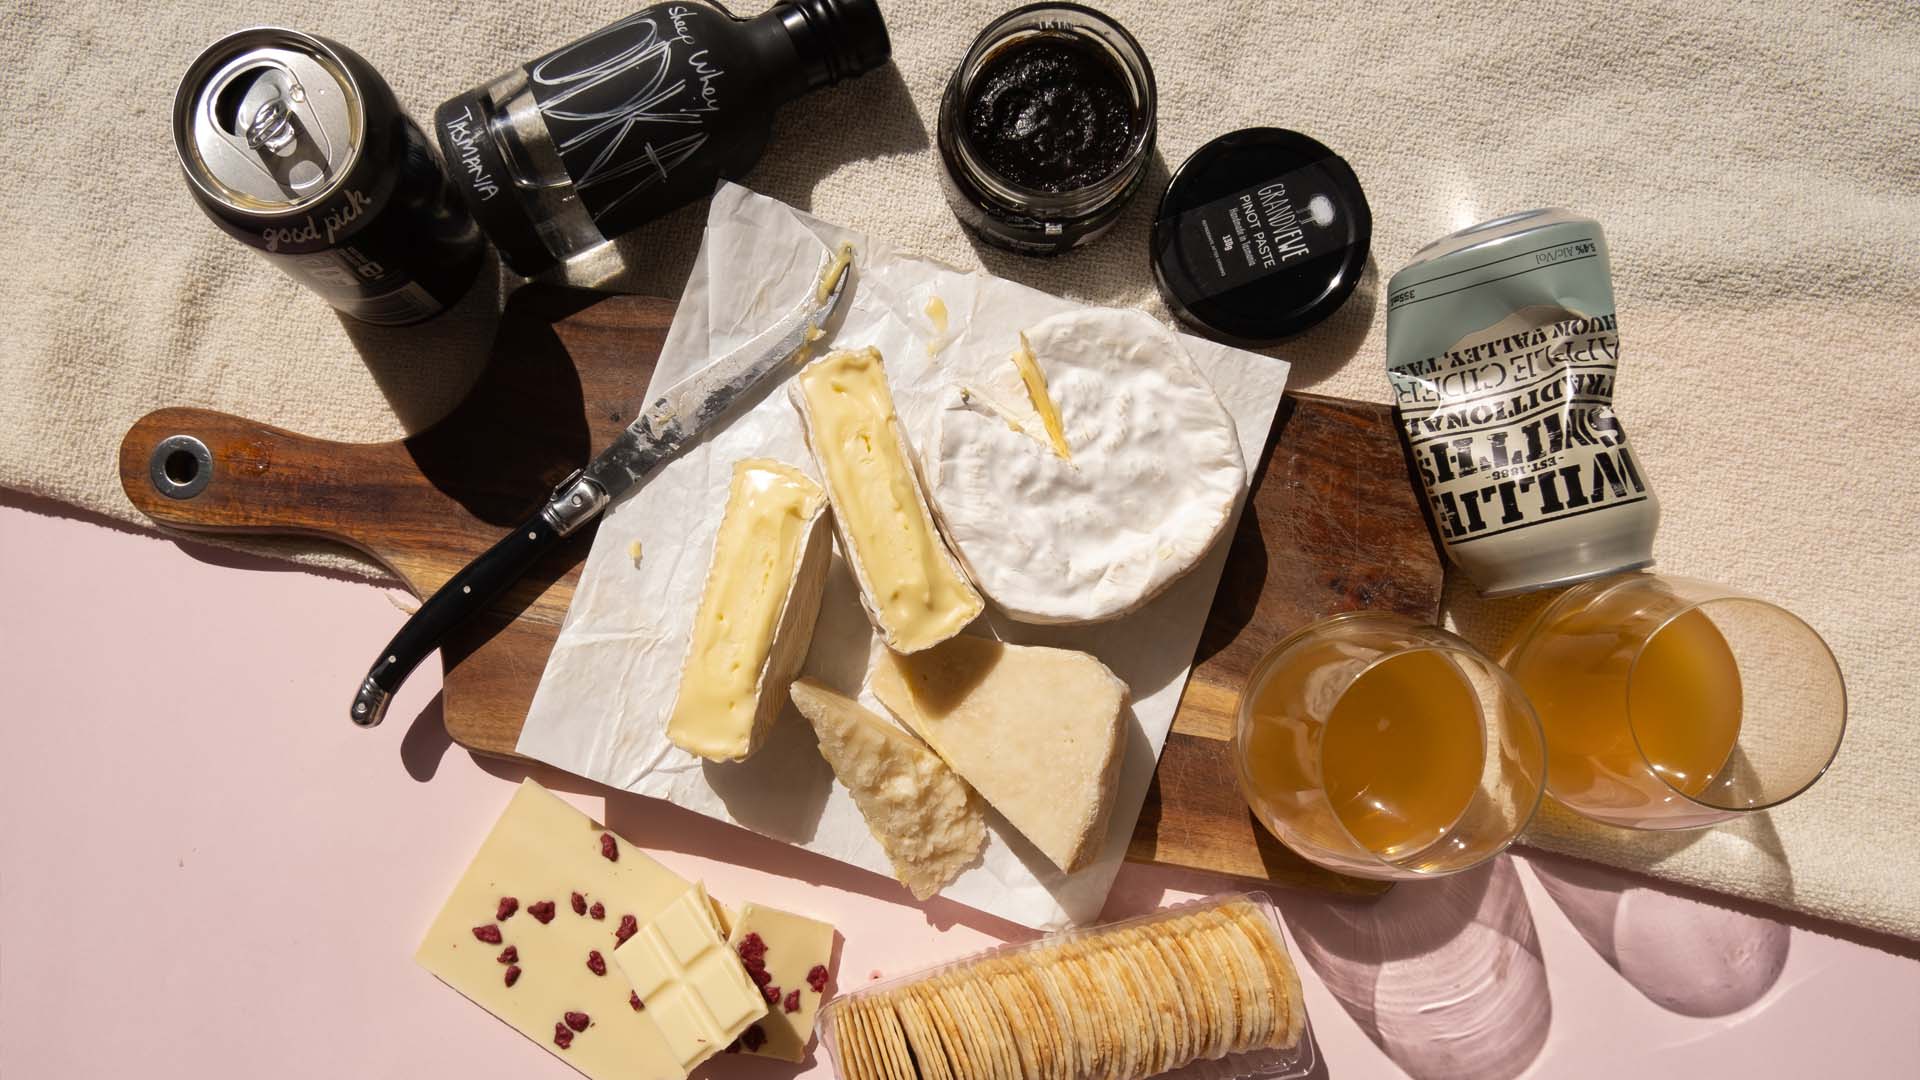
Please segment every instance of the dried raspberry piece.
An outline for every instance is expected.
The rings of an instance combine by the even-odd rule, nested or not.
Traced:
[[[769,971],[763,967],[749,968],[748,973],[757,986],[764,988],[771,982],[772,977]]]
[[[603,903],[596,901],[591,906],[589,910],[589,915],[596,920],[604,920],[605,916],[605,908]]]
[[[630,992],[629,1004],[634,1011],[643,1011],[645,1007],[644,1003],[636,992]]]
[[[521,973],[521,968],[516,965],[509,965],[504,974],[504,982],[507,987],[512,987],[517,981]]]
[[[527,912],[544,925],[550,923],[555,914],[555,904],[550,900],[544,900],[528,905]]]
[[[518,911],[519,903],[516,897],[501,897],[498,903],[496,914],[496,921],[505,921]]]
[[[793,1013],[798,1011],[800,1007],[800,990],[796,988],[787,994],[782,1004],[784,1012],[789,1013]]]
[[[623,943],[636,933],[638,928],[637,921],[633,915],[627,914],[621,917],[615,936],[617,945]]]
[[[749,932],[739,944],[738,951],[743,961],[749,969],[763,966],[767,947],[763,939],[756,933]]]
[[[565,1023],[557,1021],[555,1025],[554,1040],[555,1044],[563,1050],[569,1048],[573,1040],[573,1032],[568,1029]]]
[[[563,1015],[566,1026],[577,1032],[583,1032],[589,1026],[590,1018],[585,1012],[568,1012]]]
[[[571,893],[571,906],[576,915],[585,915],[587,911],[587,906],[584,896],[578,892]]]
[[[509,945],[497,956],[497,961],[502,964],[516,964],[518,959],[516,947]]]
[[[600,837],[600,848],[602,856],[610,861],[618,861],[618,851],[615,839],[610,833],[602,833]]]
[[[825,965],[816,964],[807,972],[806,980],[811,989],[817,992],[823,992],[829,977],[829,973]]]
[[[502,941],[501,932],[497,925],[491,924],[472,927],[472,934],[481,942],[493,945],[499,945]]]
[[[601,953],[596,950],[591,950],[588,954],[586,963],[589,970],[598,976],[605,976],[607,968],[605,961]]]
[[[777,1003],[781,997],[781,992],[779,987],[771,985],[766,985],[761,988],[766,1001],[769,1004]]]
[[[756,1023],[743,1032],[741,1038],[744,1048],[748,1051],[755,1051],[765,1044],[767,1037],[763,1029]]]

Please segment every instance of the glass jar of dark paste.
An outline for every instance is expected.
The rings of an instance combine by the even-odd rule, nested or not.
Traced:
[[[1042,3],[1019,8],[995,20],[979,35],[946,86],[937,125],[947,198],[964,226],[990,244],[1028,254],[1053,255],[1092,241],[1109,229],[1145,177],[1155,142],[1157,99],[1152,68],[1135,38],[1115,21],[1096,10],[1072,3]]]

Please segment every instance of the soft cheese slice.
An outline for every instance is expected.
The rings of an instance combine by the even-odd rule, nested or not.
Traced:
[[[952,637],[979,615],[985,604],[945,544],[926,503],[908,442],[895,411],[879,351],[871,348],[859,351],[837,351],[806,365],[789,392],[806,425],[808,443],[818,462],[834,512],[835,527],[870,619],[891,649],[911,653]]]
[[[768,1003],[722,935],[713,906],[702,885],[685,892],[643,925],[613,954],[631,989],[629,1011],[646,1015],[662,1029],[682,1069],[688,1071],[726,1047],[765,1015]]]
[[[736,462],[667,730],[670,741],[691,753],[713,761],[743,760],[756,750],[786,704],[786,688],[805,661],[830,562],[830,540],[824,522],[828,502],[820,486],[791,465],[761,458]]]
[[[1094,656],[1070,650],[1013,645],[965,634],[912,657],[884,653],[873,674],[872,691],[1037,848],[1065,872],[1081,868],[1098,855],[1106,836],[1124,750],[1123,715],[1129,688]]]
[[[1087,309],[1045,319],[1025,333],[1023,348],[982,387],[953,389],[925,462],[928,490],[947,536],[975,584],[1015,619],[1039,623],[1079,623],[1110,619],[1137,609],[1198,563],[1224,533],[1248,477],[1231,417],[1173,334],[1150,316],[1133,310]],[[1036,417],[1041,422],[1010,426],[1007,417]]]
[[[758,1024],[758,1036],[750,1028],[740,1042],[746,1052],[793,1062],[802,1062],[813,1034],[817,1012],[824,999],[831,968],[836,930],[828,923],[750,902],[733,918],[728,943],[740,957],[750,977],[765,990],[769,1003],[766,1016]]]
[[[983,812],[970,790],[939,757],[890,722],[811,679],[802,678],[791,685],[791,698],[816,729],[821,750],[839,781],[849,789],[872,832],[889,856],[896,876],[919,900],[931,897],[978,858],[987,838]]]
[[[629,1005],[630,988],[618,972],[598,975],[592,967],[596,953],[602,973],[611,962],[624,924],[635,929],[692,892],[694,887],[535,783],[526,780],[488,836],[420,944],[415,960],[435,976],[583,1073],[598,1080],[682,1079],[686,1071],[658,1023]],[[576,912],[571,898],[578,893],[583,911]],[[583,1029],[576,1031],[567,1023],[570,1013]]]

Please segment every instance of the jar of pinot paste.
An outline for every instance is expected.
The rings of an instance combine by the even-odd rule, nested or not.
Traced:
[[[1142,183],[1154,149],[1157,101],[1152,68],[1135,38],[1114,20],[1093,9],[1070,3],[1042,3],[1019,8],[995,20],[979,36],[949,80],[940,108],[937,135],[948,201],[964,226],[988,243],[1027,254],[1053,255],[1092,241],[1108,230]]]

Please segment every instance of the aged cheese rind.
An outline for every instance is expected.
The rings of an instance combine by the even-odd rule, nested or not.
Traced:
[[[1045,419],[1026,403],[1031,391],[1014,364],[1001,365],[986,383],[951,390],[924,459],[928,492],[944,532],[975,585],[1015,619],[1038,623],[1081,623],[1111,619],[1136,610],[1194,567],[1225,533],[1248,476],[1231,416],[1173,334],[1143,312],[1091,309],[1051,317],[1030,328],[1024,336],[1062,428],[1059,449],[1039,421],[1014,432],[1002,417]]]
[[[1127,685],[1094,657],[1078,651],[1015,645],[965,634],[912,657],[883,652],[873,672],[872,691],[1039,850],[1064,871],[1079,870],[1099,854],[1105,840],[1124,752]]]
[[[850,790],[871,831],[887,853],[896,877],[920,900],[930,898],[979,857],[986,841],[984,814],[972,792],[937,755],[885,719],[809,678],[794,682],[789,694],[816,730],[821,751],[840,782]]]
[[[920,651],[957,634],[984,610],[984,601],[945,542],[924,496],[913,452],[895,412],[879,351],[871,349],[836,352],[807,364],[794,381],[789,394],[803,420],[810,449],[818,462],[833,509],[834,525],[870,619],[889,647],[902,652]]]
[[[805,660],[832,555],[825,520],[828,500],[819,485],[791,465],[764,459],[746,459],[734,465],[727,504],[717,533],[667,729],[668,738],[683,749],[712,761],[741,761],[758,749],[786,703],[785,691]]]
[[[616,839],[617,862],[603,857],[600,838],[607,830],[528,779],[494,826],[420,944],[414,959],[432,974],[573,1067],[596,1080],[680,1080],[686,1074],[654,1019],[630,1009],[628,984],[615,972],[599,977],[587,968],[591,950],[611,960],[622,915],[645,923],[694,887],[622,840]],[[554,1042],[554,1025],[568,1012],[587,1013],[592,1023],[563,1050]],[[604,905],[605,918],[598,921],[570,910],[572,892]],[[507,966],[497,959],[507,946],[515,948],[520,973],[511,988],[504,983]],[[553,918],[543,925],[529,909],[545,900],[556,904]],[[501,936],[499,945],[478,941],[473,928],[493,926]],[[502,897],[514,898],[517,908],[505,920],[497,917]]]

